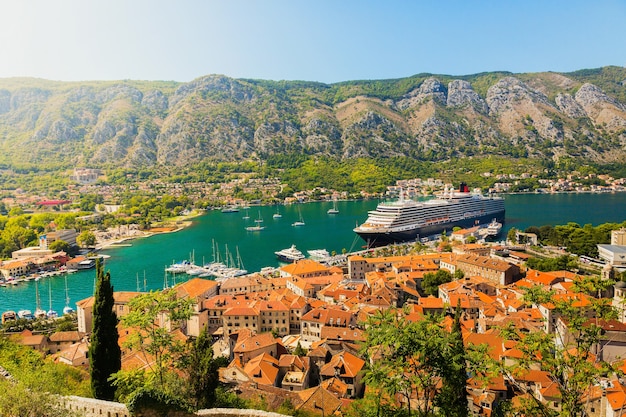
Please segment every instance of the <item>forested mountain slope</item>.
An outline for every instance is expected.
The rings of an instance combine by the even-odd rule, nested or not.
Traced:
[[[344,82],[330,85],[312,82],[248,80],[216,75],[205,76],[188,83],[136,81],[102,82],[58,82],[35,79],[0,79],[0,164],[16,167],[43,164],[49,167],[67,168],[75,166],[107,167],[181,165],[207,160],[222,161],[256,160],[279,154],[325,155],[342,158],[403,156],[433,161],[459,156],[499,155],[517,157],[557,158],[569,156],[600,163],[624,160],[626,145],[626,69],[621,66],[565,73],[536,73],[528,74],[490,73],[462,76],[420,74],[402,79]]]

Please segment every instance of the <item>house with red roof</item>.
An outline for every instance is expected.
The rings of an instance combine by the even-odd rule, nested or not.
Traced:
[[[351,312],[345,311],[339,308],[334,308],[328,307],[326,308],[316,308],[310,311],[303,316],[301,322],[301,333],[303,346],[322,339],[322,329],[326,326],[344,328],[351,326],[355,328],[357,324],[355,315]]]
[[[310,383],[311,373],[310,358],[306,357],[301,357],[294,355],[288,354],[281,356],[278,362],[280,386],[284,389],[291,391],[302,391],[308,388]]]
[[[208,328],[208,315],[203,309],[203,301],[218,294],[219,285],[215,281],[198,278],[193,278],[174,287],[177,297],[192,300],[192,313],[183,328],[187,335],[197,337],[203,329]]]
[[[346,394],[352,398],[357,398],[363,394],[362,371],[365,365],[364,360],[346,351],[333,355],[329,362],[324,365],[320,368],[320,375],[323,381],[332,378],[337,378],[347,385],[347,389]]]
[[[278,360],[267,353],[261,353],[257,356],[252,358],[244,365],[243,370],[250,380],[260,385],[277,386],[279,381],[278,376],[279,375]]]
[[[234,357],[244,366],[253,358],[263,354],[267,354],[273,358],[277,358],[281,355],[287,352],[280,340],[273,337],[271,333],[262,333],[238,340],[233,350]]]
[[[236,307],[231,307],[224,311],[222,317],[223,320],[224,334],[229,335],[237,332],[241,329],[248,329],[256,333],[260,328],[260,312],[254,308],[246,306],[234,306]]]

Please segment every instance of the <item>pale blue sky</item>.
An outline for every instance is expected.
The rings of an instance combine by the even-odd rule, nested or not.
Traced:
[[[423,72],[458,75],[500,70],[515,72],[568,71],[612,65],[626,66],[626,0],[557,0],[499,1],[441,0],[437,1],[399,0],[380,1],[360,0],[258,0],[0,0],[0,77],[27,76],[58,80],[165,80],[188,81],[207,74],[223,74],[231,77],[282,80],[304,80],[330,83],[349,80],[399,78]]]

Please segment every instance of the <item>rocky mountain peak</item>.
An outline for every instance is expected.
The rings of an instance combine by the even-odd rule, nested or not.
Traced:
[[[445,104],[447,97],[447,91],[445,86],[437,79],[433,77],[429,77],[420,84],[420,86],[412,90],[402,99],[397,103],[397,107],[402,110],[422,104],[431,99],[441,104]]]
[[[124,99],[129,100],[134,103],[141,103],[143,96],[142,92],[136,88],[131,86],[120,84],[107,88],[100,92],[96,96],[96,100],[101,103],[105,103],[120,99]]]
[[[584,83],[575,95],[575,100],[586,110],[599,103],[604,103],[612,105],[621,110],[625,110],[625,106],[606,95],[599,87],[589,83]]]
[[[516,102],[529,101],[535,103],[540,103],[549,107],[553,107],[549,102],[547,98],[544,94],[533,90],[520,80],[514,77],[509,76],[502,79],[488,89],[486,100],[489,110],[489,115],[497,115],[514,107]]]
[[[575,118],[579,118],[586,117],[587,115],[584,110],[581,106],[570,94],[564,93],[560,93],[556,95],[555,101],[558,109],[570,117]]]
[[[188,96],[194,94],[199,94],[204,97],[212,94],[216,96],[225,96],[232,100],[239,101],[251,100],[254,95],[253,91],[236,80],[222,75],[209,75],[192,81],[192,82],[181,85],[170,99],[170,104],[173,106]]]
[[[470,83],[464,80],[453,80],[448,85],[447,107],[463,107],[467,105],[471,106],[480,113],[487,113],[488,110],[486,102],[474,91]]]

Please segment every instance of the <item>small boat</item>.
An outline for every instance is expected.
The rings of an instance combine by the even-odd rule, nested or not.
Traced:
[[[2,324],[6,323],[8,321],[15,320],[17,319],[17,315],[15,311],[12,311],[10,310],[3,313],[2,314]]]
[[[275,252],[275,254],[279,260],[291,263],[305,258],[301,251],[300,252],[293,243],[290,248],[285,249]]]
[[[19,319],[33,320],[35,317],[31,311],[32,310],[19,310],[17,314]]]
[[[222,214],[223,213],[230,213],[239,212],[239,208],[236,206],[227,206],[221,209]]]
[[[479,235],[484,238],[498,236],[500,233],[502,228],[502,224],[500,223],[495,219],[493,219],[491,223],[490,223],[485,227],[481,228],[479,231]]]
[[[307,250],[308,256],[309,254],[310,259],[317,260],[324,260],[330,257],[330,253],[325,249],[315,249],[311,250]]]
[[[174,273],[184,273],[186,272],[193,267],[192,263],[190,261],[184,260],[184,261],[176,263],[172,263],[170,266],[165,268],[166,273],[167,272]]]
[[[46,311],[42,309],[40,305],[41,305],[39,292],[38,287],[39,278],[38,277],[35,281],[36,299],[36,308],[34,313],[34,317],[37,319],[45,318],[46,316]]]
[[[245,268],[239,252],[238,247],[236,247],[236,262],[233,258],[233,254],[228,251],[227,245],[225,245],[225,260],[226,264],[221,263],[221,266],[217,266],[211,271],[213,276],[220,281],[244,275],[245,275],[249,272]]]
[[[333,200],[333,207],[327,210],[327,214],[338,214],[339,212],[339,210],[337,208],[336,200]]]
[[[51,283],[51,279],[49,282],[49,309],[46,314],[46,317],[51,318],[56,318],[58,317],[58,313],[54,310],[52,308],[52,300]]]
[[[246,230],[249,231],[259,231],[264,230],[265,227],[263,225],[263,219],[261,218],[260,211],[259,212],[258,218],[255,221],[256,224],[254,226],[250,226],[246,227]]]
[[[297,227],[302,226],[306,225],[305,224],[301,211],[299,206],[298,208],[299,218],[299,220],[292,223],[292,226]]]
[[[65,296],[66,304],[63,310],[63,314],[65,315],[69,314],[74,313],[74,309],[70,306],[70,300],[68,290],[67,280],[67,276],[65,276]]]
[[[496,221],[498,220],[494,219],[487,227],[488,232],[488,236],[497,236],[500,232],[502,228],[502,224]]]
[[[199,276],[207,272],[207,271],[205,268],[197,266],[193,266],[186,271],[186,274],[192,276]]]

